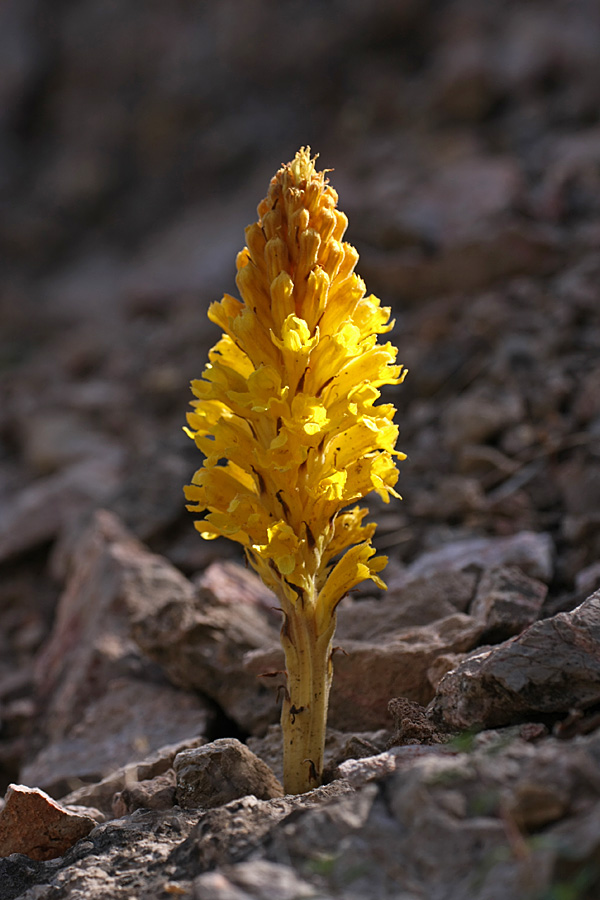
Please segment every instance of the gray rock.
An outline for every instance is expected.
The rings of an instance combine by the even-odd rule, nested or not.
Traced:
[[[524,410],[522,400],[519,394],[505,391],[496,391],[492,397],[481,389],[474,387],[470,391],[460,394],[449,403],[444,410],[443,421],[447,443],[454,451],[466,445],[485,443],[507,427],[519,423],[524,416]]]
[[[60,531],[84,512],[108,499],[118,482],[122,461],[122,454],[109,447],[105,453],[73,464],[57,472],[35,481],[3,505],[0,515],[0,561],[7,560],[55,538]]]
[[[37,412],[34,416],[24,415],[21,424],[21,445],[23,456],[32,471],[39,475],[45,476],[87,459],[92,459],[103,456],[119,455],[116,445],[111,445],[103,435],[91,429],[82,417],[77,415],[72,410],[52,409]]]
[[[475,651],[442,679],[432,704],[432,713],[436,719],[451,728],[493,727],[505,725],[542,715],[564,716],[573,708],[583,710],[600,702],[600,592],[596,592],[571,612],[558,614],[548,619],[536,622],[520,635],[496,647]]]
[[[222,738],[196,749],[183,751],[175,757],[174,765],[177,781],[177,801],[182,808],[210,808],[222,806],[233,800],[249,795],[265,800],[283,796],[283,788],[269,767],[246,746],[233,738]]]
[[[186,579],[159,557],[149,553],[124,527],[114,514],[98,510],[72,549],[68,581],[58,604],[52,633],[36,657],[35,673],[38,695],[44,709],[46,732],[51,741],[61,739],[81,720],[88,705],[101,697],[117,676],[156,679],[158,674],[144,658],[130,635],[132,616],[158,592],[187,592],[189,598],[194,592]]]
[[[524,574],[521,570],[515,567],[500,567],[484,571],[480,580],[475,597],[469,611],[472,616],[485,620],[485,629],[481,638],[482,642],[495,643],[518,634],[539,617],[548,590],[545,584]]]
[[[279,900],[302,900],[302,898],[315,898],[315,900],[329,900],[329,896],[324,894],[313,885],[304,880],[289,866],[265,860],[257,860],[240,863],[234,866],[225,866],[214,872],[207,872],[194,880],[192,897],[196,900],[271,900],[275,897]]]
[[[264,591],[257,589],[244,593],[245,576],[237,579],[240,590],[233,615],[231,567],[227,577],[217,578],[214,574],[197,590],[164,560],[158,565],[167,589],[147,588],[138,576],[144,574],[142,569],[128,583],[129,594],[136,596],[140,612],[134,623],[134,636],[142,651],[161,665],[172,682],[184,688],[199,691],[215,700],[240,727],[252,733],[261,734],[279,718],[279,709],[273,694],[258,675],[250,675],[244,664],[245,653],[279,643],[278,628],[271,624],[271,613],[264,609]]]
[[[417,761],[426,760],[440,756],[445,757],[456,755],[456,751],[449,747],[438,745],[425,746],[415,745],[393,747],[379,754],[362,759],[349,759],[339,765],[337,769],[337,776],[355,787],[360,787],[372,781],[379,781],[404,767],[409,767]]]
[[[207,810],[199,814],[196,809],[197,824],[186,839],[178,845],[170,857],[174,877],[186,877],[191,870],[195,876],[213,868],[238,862],[254,854],[280,828],[281,824],[288,816],[317,808],[352,792],[350,786],[343,782],[336,782],[300,795],[261,801],[250,795],[231,802],[225,806]]]
[[[554,546],[549,534],[523,531],[507,537],[485,537],[469,538],[444,544],[440,548],[424,553],[408,566],[405,575],[407,581],[447,572],[461,571],[472,565],[487,568],[502,566],[517,566],[529,576],[548,583],[552,579]]]
[[[261,900],[275,884],[285,896],[341,897],[345,900],[412,900],[425,897],[443,900],[512,900],[516,897],[549,895],[554,886],[585,876],[591,898],[600,886],[594,863],[600,850],[600,736],[596,733],[569,742],[546,737],[533,744],[507,736],[465,752],[440,753],[441,748],[398,747],[374,760],[345,764],[357,784],[356,789],[343,780],[300,796],[261,801],[249,795],[213,810],[139,811],[95,828],[60,860],[38,864],[20,855],[0,860],[0,881],[4,889],[3,900],[47,900],[80,892],[101,900],[134,896],[143,900],[176,894],[206,900]]]
[[[108,685],[107,691],[101,699],[89,706],[82,720],[63,738],[50,743],[20,772],[23,783],[41,786],[54,796],[60,797],[84,782],[96,782],[138,757],[148,755],[161,747],[205,734],[213,715],[201,698],[169,686],[130,679],[120,679]]]
[[[364,600],[343,603],[339,611],[336,640],[365,640],[374,641],[389,638],[390,634],[405,629],[428,625],[459,612],[467,613],[477,587],[477,574],[472,571],[450,571],[418,578],[398,588],[392,588],[377,600]]]
[[[105,818],[111,818],[114,812],[113,807],[115,795],[128,790],[135,791],[137,784],[153,782],[171,769],[176,755],[184,750],[192,749],[205,743],[205,738],[197,737],[162,747],[140,761],[131,762],[113,772],[97,783],[84,785],[62,798],[61,802],[70,808],[76,805],[90,806],[102,812]]]
[[[140,808],[151,809],[170,809],[176,804],[176,782],[174,770],[168,771],[149,780],[143,780],[126,787],[114,795],[112,803],[112,812],[115,818],[119,818]]]
[[[518,896],[543,896],[555,882],[558,872],[568,872],[568,859],[574,859],[571,878],[587,864],[591,883],[597,890],[598,876],[592,862],[599,845],[597,827],[600,808],[598,735],[567,745],[551,738],[534,745],[517,740],[472,752],[452,755],[430,752],[396,768],[393,775],[385,765],[375,774],[377,759],[361,761],[360,767],[371,766],[381,788],[375,784],[359,789],[357,793],[284,821],[267,843],[266,858],[290,860],[296,870],[305,871],[308,861],[328,861],[320,870],[323,888],[346,898],[434,897],[443,900],[510,900]],[[420,748],[397,748],[384,756],[390,760],[394,752],[424,749]]]

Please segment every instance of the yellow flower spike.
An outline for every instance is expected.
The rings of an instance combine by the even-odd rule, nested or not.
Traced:
[[[242,544],[249,563],[277,596],[283,612],[281,638],[286,658],[287,686],[282,708],[285,788],[290,793],[301,793],[321,783],[327,707],[333,671],[331,659],[337,606],[346,593],[366,578],[385,588],[379,574],[388,560],[372,547],[375,523],[362,524],[368,510],[352,504],[374,491],[387,503],[399,477],[395,461],[405,456],[394,449],[398,433],[392,404],[378,402],[382,385],[400,385],[407,371],[396,363],[396,348],[377,339],[391,330],[390,310],[366,292],[363,280],[354,272],[359,253],[343,238],[349,220],[337,207],[337,193],[329,186],[325,173],[317,171],[309,148],[304,148],[272,178],[267,197],[258,205],[258,221],[245,229],[246,245],[236,258],[238,299],[227,294],[209,307],[209,317],[224,333],[210,353],[202,378],[191,383],[195,398],[185,431],[207,457],[185,491],[190,511],[205,516],[195,525],[204,538],[227,537]]]

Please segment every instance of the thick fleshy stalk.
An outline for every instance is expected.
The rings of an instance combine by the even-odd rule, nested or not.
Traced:
[[[286,662],[287,685],[282,708],[281,721],[283,736],[284,786],[287,793],[301,793],[321,784],[329,694],[333,677],[332,656],[332,641],[335,629],[335,613],[330,618],[323,631],[320,626],[314,608],[305,610],[289,604],[285,610],[281,636]]]

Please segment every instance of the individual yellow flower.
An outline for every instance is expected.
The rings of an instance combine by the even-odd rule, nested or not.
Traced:
[[[238,254],[236,283],[242,300],[227,295],[210,307],[208,316],[224,333],[211,352],[201,379],[191,382],[195,398],[186,429],[206,458],[186,491],[190,511],[206,515],[195,524],[204,538],[227,537],[242,544],[248,561],[278,597],[283,611],[282,643],[286,654],[287,688],[282,711],[285,783],[288,792],[302,792],[320,783],[327,707],[332,674],[331,651],[336,607],[349,590],[366,578],[385,588],[379,576],[388,559],[376,555],[371,541],[376,525],[361,523],[368,511],[352,504],[374,491],[387,503],[399,477],[395,461],[405,457],[395,449],[398,432],[391,403],[378,403],[381,386],[401,384],[407,371],[396,363],[396,349],[388,342],[378,343],[378,335],[391,331],[390,310],[365,291],[365,284],[354,271],[359,255],[343,238],[348,218],[336,208],[337,195],[304,147],[272,179],[267,196],[258,206],[259,221],[246,229],[246,247]]]

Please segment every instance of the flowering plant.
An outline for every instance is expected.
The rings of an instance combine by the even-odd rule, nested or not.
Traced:
[[[191,382],[195,399],[186,430],[206,457],[186,491],[189,510],[206,516],[195,523],[203,538],[227,537],[242,544],[248,561],[279,600],[283,615],[281,639],[285,653],[287,682],[282,711],[285,789],[298,794],[321,783],[327,708],[332,676],[332,640],[336,623],[336,607],[350,589],[367,578],[385,588],[379,575],[388,558],[376,555],[371,540],[377,525],[363,523],[368,510],[352,505],[373,490],[387,503],[399,477],[394,458],[405,458],[395,447],[399,428],[392,421],[396,409],[389,403],[377,403],[382,385],[400,384],[407,372],[395,362],[397,350],[389,343],[378,344],[378,335],[391,330],[390,313],[374,295],[366,295],[364,282],[354,273],[358,252],[342,239],[348,218],[336,208],[337,195],[304,147],[272,179],[267,196],[258,206],[259,221],[246,229],[246,247],[237,255],[237,284],[241,300],[227,294],[209,308],[208,317],[223,330],[200,380]]]

